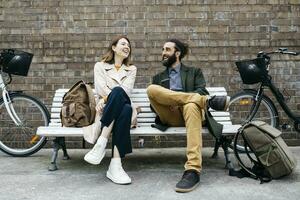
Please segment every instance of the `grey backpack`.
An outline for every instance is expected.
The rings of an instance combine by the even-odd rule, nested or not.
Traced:
[[[254,178],[259,178],[263,182],[267,182],[273,179],[276,179],[290,174],[296,166],[296,160],[289,148],[282,138],[279,130],[262,121],[254,121],[246,124],[242,127],[240,129],[236,135],[234,141],[234,150],[236,157],[239,162],[240,166]],[[238,151],[236,147],[238,135],[241,135],[244,141],[245,146],[248,146],[251,152],[246,151],[248,158],[252,161],[253,165],[251,168],[247,167],[241,159]],[[253,153],[255,158],[253,160]],[[252,152],[252,156],[250,155]]]

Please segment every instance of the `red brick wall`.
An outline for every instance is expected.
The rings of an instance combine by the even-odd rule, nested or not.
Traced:
[[[300,50],[300,0],[230,0],[222,1],[212,0],[208,1],[200,0],[60,0],[0,0],[0,48],[15,48],[29,51],[35,54],[28,78],[15,77],[11,89],[22,89],[42,99],[49,108],[55,88],[69,87],[79,79],[93,81],[93,65],[105,51],[112,37],[118,34],[127,34],[131,40],[133,48],[133,61],[138,68],[136,87],[146,87],[150,82],[150,77],[164,68],[159,63],[162,44],[169,37],[177,37],[187,42],[191,46],[190,54],[183,62],[197,67],[201,67],[206,77],[208,86],[225,86],[230,94],[237,92],[242,86],[241,81],[235,67],[234,62],[239,59],[254,58],[257,52],[261,50],[273,50],[279,47],[286,47],[292,50]],[[289,104],[293,110],[299,113],[300,105],[300,57],[280,56],[274,56],[274,61],[270,72],[274,77],[274,81],[281,88],[285,88],[292,97]],[[300,144],[300,136],[293,131],[285,136],[292,144]],[[286,115],[281,115],[282,121],[287,121]]]

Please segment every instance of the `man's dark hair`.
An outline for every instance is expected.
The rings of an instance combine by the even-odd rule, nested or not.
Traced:
[[[188,53],[189,46],[187,45],[189,44],[184,43],[177,39],[173,38],[169,39],[165,42],[171,42],[175,43],[175,48],[176,50],[181,52],[181,53],[179,57],[180,60],[185,57]]]

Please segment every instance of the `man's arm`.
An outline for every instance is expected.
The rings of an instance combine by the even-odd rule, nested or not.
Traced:
[[[152,81],[151,84],[154,84],[159,85],[158,80],[158,75],[156,75],[152,77]]]
[[[202,72],[201,69],[197,68],[196,70],[195,68],[195,72],[194,87],[194,92],[196,92],[202,95],[207,95],[210,93],[206,90],[205,86],[206,88],[206,83]]]

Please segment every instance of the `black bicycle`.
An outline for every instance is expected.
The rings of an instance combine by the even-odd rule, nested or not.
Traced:
[[[41,149],[46,143],[46,137],[41,137],[36,135],[36,131],[39,126],[47,126],[50,119],[50,115],[44,104],[37,99],[24,93],[23,91],[10,91],[7,86],[11,83],[12,79],[11,74],[22,76],[27,76],[28,71],[32,60],[33,54],[21,51],[10,49],[5,49],[0,52],[0,88],[2,92],[2,98],[0,98],[0,150],[12,156],[29,156]]]
[[[276,87],[272,81],[272,77],[269,73],[269,69],[271,65],[271,59],[270,55],[275,54],[285,54],[295,56],[299,55],[299,52],[288,51],[288,48],[280,48],[276,51],[266,52],[262,51],[258,53],[256,59],[249,60],[245,60],[237,61],[236,64],[242,80],[244,84],[257,84],[257,89],[244,89],[243,91],[239,92],[232,97],[230,102],[229,111],[234,124],[243,124],[249,121],[253,120],[257,120],[264,121],[271,125],[275,127],[279,127],[279,117],[278,112],[272,100],[268,96],[265,92],[265,89],[268,88],[275,97],[279,104],[290,119],[292,119],[294,123],[294,127],[297,132],[300,132],[300,116],[293,113],[286,103],[286,99],[283,93]],[[286,128],[289,126],[285,123],[281,128]]]

